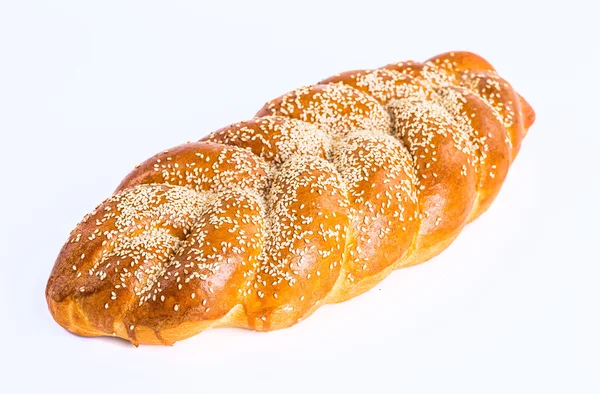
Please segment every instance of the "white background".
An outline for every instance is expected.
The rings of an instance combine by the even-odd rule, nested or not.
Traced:
[[[0,11],[0,393],[306,392],[499,393],[600,393],[600,261],[597,250],[600,223],[599,206],[598,45],[597,12],[579,2],[480,1],[330,2],[190,1],[72,1],[1,1]],[[44,286],[59,250],[75,223],[111,192],[134,165],[162,149],[201,137],[221,126],[251,117],[264,102],[286,91],[344,70],[379,66],[395,61],[425,58],[447,50],[471,50],[487,58],[535,108],[538,116],[499,196],[489,212],[469,227],[447,251],[427,264],[396,272],[369,293],[344,304],[324,307],[308,320],[290,329],[264,334],[235,329],[214,329],[170,347],[133,347],[122,340],[77,338],[56,325],[45,307]]]

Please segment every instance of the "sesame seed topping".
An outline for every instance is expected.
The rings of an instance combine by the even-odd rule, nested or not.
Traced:
[[[265,104],[255,118],[224,127],[198,142],[191,142],[162,152],[137,166],[114,194],[83,219],[70,237],[57,265],[62,265],[51,278],[64,275],[67,280],[55,280],[51,295],[80,291],[76,298],[101,297],[98,305],[116,303],[102,318],[110,316],[153,329],[194,320],[217,321],[240,304],[251,322],[265,330],[301,320],[318,304],[334,301],[337,294],[350,293],[374,277],[412,257],[415,245],[429,245],[461,229],[488,196],[495,196],[524,133],[519,95],[490,67],[457,51],[422,62],[403,62],[372,70],[361,70],[338,74],[315,85],[302,87]],[[471,63],[485,66],[469,69]]]

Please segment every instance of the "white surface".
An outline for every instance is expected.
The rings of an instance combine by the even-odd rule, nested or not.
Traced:
[[[595,11],[576,2],[470,2],[323,2],[199,2],[37,2],[0,1],[0,165],[2,170],[0,244],[0,393],[246,392],[561,393],[600,393],[600,264],[596,248],[599,233],[598,112],[598,61]],[[225,124],[251,117],[263,102],[296,87],[344,70],[379,66],[394,61],[425,58],[452,49],[467,49],[483,55],[534,105],[538,117],[495,204],[441,256],[424,265],[396,272],[368,294],[341,305],[324,307],[308,320],[288,330],[265,334],[233,329],[212,330],[171,347],[132,347],[121,340],[78,338],[56,325],[45,307],[44,287],[55,258],[69,232],[82,217],[111,192],[133,165],[162,149],[196,139]]]

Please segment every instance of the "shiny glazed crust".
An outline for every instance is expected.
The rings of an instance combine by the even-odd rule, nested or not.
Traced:
[[[200,141],[165,150],[136,167],[120,184],[115,194],[103,202],[75,228],[59,254],[46,289],[47,302],[55,320],[71,332],[85,336],[117,336],[137,344],[171,344],[212,327],[234,326],[266,331],[288,327],[303,320],[323,304],[345,301],[372,288],[393,270],[426,261],[444,250],[467,224],[486,210],[495,198],[535,116],[531,107],[484,59],[467,51],[441,54],[423,63],[405,61],[377,69],[346,72],[288,93],[265,104],[255,118],[220,129]]]

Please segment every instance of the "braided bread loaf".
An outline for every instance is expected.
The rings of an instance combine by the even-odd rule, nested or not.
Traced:
[[[77,226],[62,249],[47,283],[46,298],[51,312],[58,323],[76,334],[87,336],[114,335],[138,343],[172,344],[210,327],[236,326],[265,331],[288,327],[305,318],[323,304],[344,301],[372,288],[393,270],[427,261],[448,246],[464,226],[487,209],[499,190],[534,118],[534,111],[485,60],[467,51],[439,55],[423,63],[403,62],[376,69],[342,73],[284,95],[267,103],[253,119],[222,128],[198,142],[182,145],[156,155],[140,165],[124,179],[114,195],[102,203]]]

